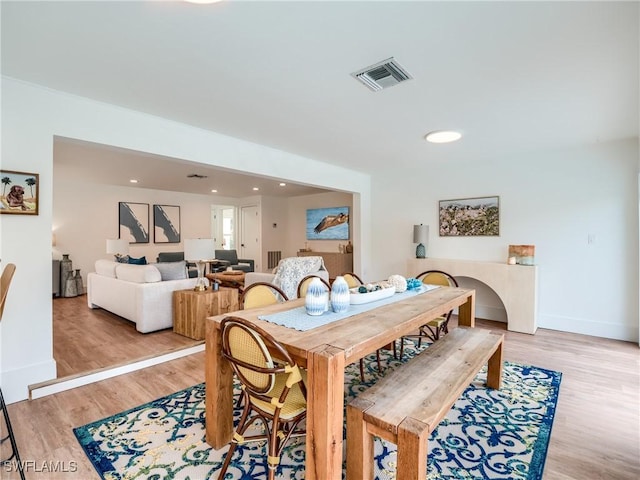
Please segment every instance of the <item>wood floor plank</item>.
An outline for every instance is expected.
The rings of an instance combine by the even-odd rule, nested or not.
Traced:
[[[640,371],[640,350],[636,344],[540,329],[535,336],[505,331],[503,324],[478,320],[476,327],[505,332],[504,359],[563,372],[559,399],[544,474],[544,480],[605,480],[637,480],[640,476],[640,415],[639,411]],[[8,407],[14,425],[22,459],[37,462],[77,462],[77,472],[59,473],[27,471],[27,479],[47,480],[54,479],[95,479],[99,478],[73,435],[72,428],[94,421],[204,381],[204,353],[199,353],[142,370],[36,400],[19,402]],[[3,470],[0,475],[3,480],[18,477]]]
[[[53,349],[57,367],[57,379],[68,376],[134,361],[152,355],[157,355],[171,351],[177,348],[183,348],[201,343],[185,336],[177,334],[170,329],[142,334],[135,329],[136,324],[102,309],[90,309],[87,305],[86,295],[67,298],[54,298],[53,303]]]

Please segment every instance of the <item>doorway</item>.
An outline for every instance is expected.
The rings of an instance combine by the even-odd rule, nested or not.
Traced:
[[[254,267],[256,271],[261,271],[261,249],[260,232],[259,211],[257,205],[240,206],[240,250],[238,254],[240,258],[250,259],[254,259],[255,266]]]
[[[211,205],[211,221],[212,237],[214,240],[215,249],[225,249],[227,250],[236,248],[236,207],[225,205]]]

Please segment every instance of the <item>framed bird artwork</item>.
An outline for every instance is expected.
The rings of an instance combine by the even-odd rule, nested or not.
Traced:
[[[306,235],[307,240],[349,240],[349,207],[332,207],[316,209],[307,209]]]

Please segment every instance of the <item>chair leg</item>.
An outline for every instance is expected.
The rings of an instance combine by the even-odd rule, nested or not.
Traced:
[[[25,480],[25,477],[21,460],[19,454],[13,430],[11,424],[7,408],[0,388],[0,408],[2,411],[8,433],[8,435],[0,440],[0,444],[9,439],[11,444],[12,454],[7,458],[0,461],[3,464],[9,462],[13,459],[15,460],[21,480]]]
[[[361,381],[363,382],[365,381],[364,374],[364,360],[361,358],[359,361],[359,365]]]
[[[378,373],[382,373],[382,369],[380,359],[380,349],[376,350],[376,356],[378,371]]]
[[[238,444],[234,441],[233,440],[228,451],[225,457],[225,459],[221,468],[218,475],[218,479],[223,480],[225,475],[228,468],[234,452]]]

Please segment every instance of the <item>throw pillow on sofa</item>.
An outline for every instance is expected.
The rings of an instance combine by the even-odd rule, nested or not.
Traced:
[[[160,282],[162,279],[159,271],[154,265],[140,265],[118,264],[115,269],[116,273],[116,278],[125,281],[137,283],[151,283]]]
[[[162,262],[152,265],[159,270],[161,275],[162,281],[175,280],[186,279],[187,277],[186,261],[180,261],[176,262]]]
[[[129,256],[128,261],[129,264],[142,265],[146,265],[147,263],[146,258],[147,257],[143,256],[139,258],[136,258]]]

